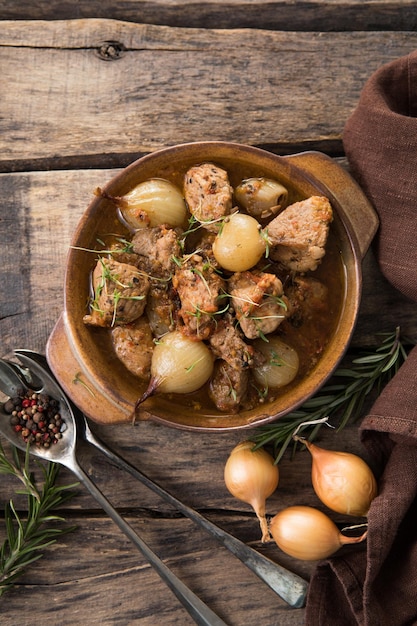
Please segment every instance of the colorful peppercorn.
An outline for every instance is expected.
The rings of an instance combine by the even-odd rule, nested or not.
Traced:
[[[14,431],[22,436],[24,442],[41,447],[47,448],[56,443],[62,438],[62,433],[66,430],[66,425],[59,411],[59,402],[45,394],[34,392],[30,390],[15,397],[8,399],[3,406],[5,412],[10,414],[10,424]]]

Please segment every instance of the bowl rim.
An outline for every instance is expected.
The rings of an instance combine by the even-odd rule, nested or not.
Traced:
[[[199,162],[209,159],[203,155],[218,153],[212,160],[237,157],[235,153],[261,160],[266,159],[275,169],[278,165],[290,175],[295,175],[307,185],[327,196],[336,210],[336,214],[345,237],[345,247],[349,251],[351,262],[345,278],[345,299],[338,326],[323,355],[314,369],[314,376],[310,375],[297,387],[303,390],[303,395],[292,393],[290,405],[280,411],[268,412],[272,405],[257,406],[257,418],[245,420],[241,423],[225,424],[221,414],[217,414],[212,424],[209,419],[203,424],[177,421],[154,413],[154,406],[143,407],[142,419],[148,419],[178,429],[212,432],[222,432],[252,428],[274,421],[296,409],[315,393],[331,376],[345,354],[355,327],[360,305],[362,286],[362,256],[355,230],[350,221],[348,214],[341,205],[336,194],[307,170],[300,169],[297,163],[297,155],[280,156],[256,147],[238,143],[218,141],[180,143],[140,157],[118,172],[102,188],[109,193],[114,189],[124,185],[137,170],[153,164],[162,158],[186,154],[192,162],[194,154],[200,153]],[[105,384],[97,387],[96,369],[86,360],[80,347],[81,338],[76,320],[71,317],[72,296],[71,269],[78,252],[75,248],[80,238],[84,236],[86,226],[99,208],[102,198],[93,197],[80,219],[73,235],[67,259],[64,293],[64,311],[48,342],[47,357],[52,369],[70,397],[92,420],[104,423],[114,423],[128,420],[131,414],[132,404],[124,402],[122,398]],[[67,368],[76,366],[88,385],[92,386],[110,413],[108,419],[97,415],[98,403],[87,398],[81,386],[74,386],[58,360],[64,363],[65,359],[59,357],[57,352],[67,352]],[[329,359],[329,365],[324,366],[325,354]],[[120,419],[115,420],[115,412],[121,412]],[[314,156],[322,153],[308,152]]]

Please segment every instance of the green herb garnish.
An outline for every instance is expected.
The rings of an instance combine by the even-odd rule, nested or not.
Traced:
[[[284,416],[274,423],[259,427],[251,438],[256,444],[256,448],[272,444],[276,463],[279,462],[290,444],[296,449],[297,443],[292,440],[295,431],[307,431],[308,440],[313,440],[324,423],[328,423],[323,418],[334,419],[337,424],[336,429],[340,430],[360,417],[365,401],[371,392],[380,393],[383,387],[390,381],[407,358],[409,349],[416,343],[407,338],[401,338],[399,326],[394,333],[383,334],[384,339],[376,349],[364,349],[352,357],[350,367],[341,367],[336,370],[329,384],[325,385],[317,394],[308,400],[298,409]]]
[[[12,448],[11,459],[7,456],[0,442],[0,473],[11,475],[19,479],[23,484],[23,488],[16,490],[16,494],[27,494],[27,513],[23,519],[18,511],[12,499],[5,506],[4,516],[6,531],[6,538],[0,548],[0,597],[12,588],[14,583],[24,572],[28,566],[42,557],[44,549],[54,543],[58,537],[75,529],[75,527],[61,527],[56,524],[66,521],[62,517],[51,513],[54,509],[71,498],[75,494],[71,490],[77,484],[63,486],[56,484],[60,466],[55,463],[50,462],[45,466],[38,462],[38,466],[42,469],[43,479],[42,487],[38,487],[30,470],[30,457],[28,448],[23,464],[16,448]]]

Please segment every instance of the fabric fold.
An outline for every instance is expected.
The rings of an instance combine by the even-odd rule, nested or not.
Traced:
[[[352,173],[379,214],[380,228],[377,237],[377,252],[380,269],[389,281],[407,297],[417,300],[417,281],[415,244],[417,233],[417,195],[417,67],[417,50],[411,54],[380,68],[368,81],[363,90],[357,107],[346,123],[343,135],[343,143]]]
[[[373,626],[407,626],[417,623],[417,346],[411,352],[397,374],[385,388],[361,424],[361,439],[371,458],[379,480],[379,494],[372,503],[368,517],[368,534],[366,543],[349,550],[342,549],[337,555],[318,564],[311,580],[306,611],[306,626],[348,625]],[[382,273],[406,298],[417,301],[417,50],[380,68],[365,83],[356,109],[346,123],[343,136],[344,147],[352,173],[379,214],[380,227],[375,240],[376,255]]]

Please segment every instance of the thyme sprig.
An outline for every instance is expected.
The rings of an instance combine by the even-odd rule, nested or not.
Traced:
[[[296,449],[297,443],[293,441],[293,432],[301,430],[308,432],[303,435],[312,441],[322,426],[331,419],[336,422],[338,431],[359,418],[365,402],[371,392],[379,394],[383,388],[393,377],[407,358],[409,349],[415,342],[402,337],[398,326],[394,333],[385,333],[379,346],[373,349],[364,349],[357,355],[353,355],[350,367],[341,367],[336,370],[329,384],[324,385],[318,393],[307,401],[298,409],[281,418],[275,423],[259,427],[252,438],[257,447],[272,445],[276,464],[280,461],[287,448],[291,445]]]
[[[61,505],[75,494],[71,489],[77,484],[65,485],[56,485],[59,472],[59,465],[50,461],[46,466],[38,462],[38,466],[41,468],[43,477],[42,485],[38,486],[30,470],[29,449],[27,449],[23,463],[16,448],[12,447],[11,458],[7,456],[0,441],[0,473],[11,475],[23,483],[24,487],[15,492],[27,496],[27,512],[24,518],[18,513],[12,498],[5,506],[4,514],[6,533],[6,537],[0,548],[0,597],[12,588],[15,582],[24,572],[28,566],[42,557],[44,549],[54,543],[58,537],[75,529],[75,527],[60,527],[55,524],[66,521],[62,517],[52,513],[55,508]]]

